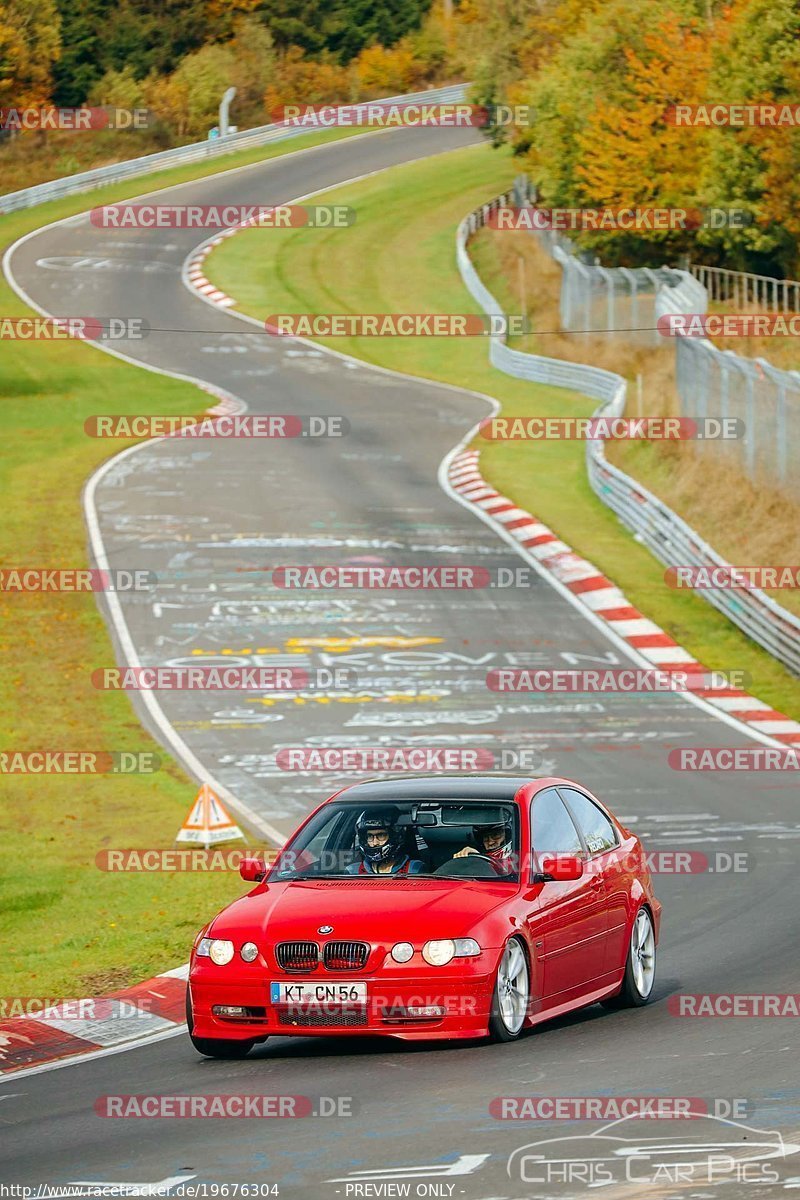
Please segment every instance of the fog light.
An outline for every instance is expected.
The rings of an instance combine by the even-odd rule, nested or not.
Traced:
[[[250,963],[254,961],[258,955],[258,948],[255,943],[247,942],[242,945],[240,952],[241,957],[245,962]]]
[[[408,942],[401,942],[394,945],[391,951],[391,955],[394,960],[399,963],[406,963],[412,958],[414,951],[413,945]]]
[[[244,1018],[248,1015],[246,1008],[242,1006],[224,1005],[216,1005],[212,1007],[212,1014],[217,1017],[240,1018]]]
[[[408,1006],[406,1012],[409,1017],[420,1018],[426,1018],[445,1017],[447,1010],[445,1007],[432,1005],[434,1006]]]

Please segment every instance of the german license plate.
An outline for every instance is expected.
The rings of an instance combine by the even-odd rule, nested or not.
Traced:
[[[363,983],[270,982],[270,999],[273,1004],[302,1005],[365,1005],[367,1001],[367,985]]]

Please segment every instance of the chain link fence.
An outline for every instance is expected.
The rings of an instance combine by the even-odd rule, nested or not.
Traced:
[[[687,271],[665,267],[654,269],[605,268],[578,252],[568,238],[554,231],[539,231],[540,242],[562,269],[560,308],[562,328],[569,331],[588,330],[620,336],[642,346],[664,343],[657,329],[658,318],[670,314],[707,313],[709,302],[735,302],[741,310],[800,311],[800,283],[694,264]],[[744,424],[743,438],[697,442],[698,450],[709,455],[724,455],[756,482],[774,485],[800,497],[800,474],[795,465],[800,459],[800,372],[780,370],[762,358],[751,359],[717,348],[705,337],[675,336],[676,383],[681,415],[697,419],[737,418]],[[520,206],[532,205],[528,180],[523,176],[514,181],[514,203]]]
[[[587,440],[586,457],[588,478],[595,493],[660,561],[668,566],[731,567],[703,538],[647,488],[606,460],[603,438]],[[490,338],[490,360],[496,368],[514,377],[575,390],[602,401],[596,415],[622,416],[625,410],[627,386],[625,379],[610,371],[510,349],[498,333]],[[800,619],[756,588],[705,590],[696,593],[725,615],[729,620],[795,674],[800,676]],[[487,223],[496,209],[521,200],[518,184],[512,197],[504,195],[470,213],[459,225],[456,240],[457,263],[464,285],[485,312],[499,318],[504,315],[501,306],[481,280],[469,257],[468,238]]]

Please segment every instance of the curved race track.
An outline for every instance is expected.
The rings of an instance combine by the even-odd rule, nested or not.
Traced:
[[[358,693],[300,703],[232,693],[163,692],[160,714],[141,712],[149,723],[192,766],[194,760],[261,818],[262,827],[284,832],[338,781],[330,776],[286,774],[273,765],[280,745],[435,744],[537,752],[542,772],[583,778],[653,848],[748,853],[749,871],[657,877],[657,891],[665,907],[656,1001],[644,1010],[613,1014],[596,1007],[542,1027],[510,1045],[409,1046],[388,1041],[274,1039],[234,1064],[200,1060],[184,1036],[3,1083],[0,1178],[26,1184],[83,1181],[155,1182],[185,1175],[195,1183],[278,1183],[281,1197],[319,1197],[418,1194],[478,1198],[587,1194],[586,1184],[523,1184],[505,1171],[510,1152],[540,1138],[591,1133],[598,1122],[538,1125],[497,1121],[488,1111],[491,1099],[503,1095],[652,1095],[749,1100],[747,1123],[800,1141],[796,1024],[787,1019],[691,1020],[669,1015],[670,993],[793,992],[800,930],[797,784],[767,775],[680,775],[666,766],[670,745],[749,745],[746,735],[679,697],[507,697],[486,691],[489,666],[559,666],[625,662],[606,637],[544,582],[502,591],[301,594],[272,588],[257,568],[286,564],[376,560],[398,564],[452,562],[518,567],[522,560],[436,483],[439,462],[487,409],[480,397],[385,373],[294,343],[268,340],[231,314],[204,305],[181,281],[181,265],[202,236],[197,231],[103,231],[82,217],[44,229],[13,248],[7,266],[16,285],[49,314],[143,315],[160,332],[121,347],[130,359],[201,379],[241,398],[252,412],[344,415],[352,431],[340,441],[158,441],[116,460],[97,480],[93,501],[110,565],[148,568],[159,576],[157,595],[123,601],[125,622],[140,662],[158,664],[186,658],[319,667],[346,665],[358,675]],[[472,140],[462,131],[408,130],[348,140],[161,192],[164,203],[278,203]],[[263,1093],[350,1096],[355,1116],[292,1120],[102,1120],[92,1106],[104,1093]],[[649,1122],[624,1136],[743,1140],[716,1122]],[[776,1166],[782,1183],[747,1187],[747,1194],[777,1193],[800,1170],[800,1155]],[[646,1188],[654,1196],[710,1194],[687,1182]],[[643,1195],[641,1188],[610,1185],[604,1195]],[[430,1170],[410,1176],[382,1171],[414,1164]],[[746,1189],[742,1181],[725,1185],[725,1196]]]

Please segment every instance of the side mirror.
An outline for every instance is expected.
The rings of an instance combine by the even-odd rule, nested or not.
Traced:
[[[577,880],[583,875],[583,864],[581,859],[575,855],[555,854],[543,854],[540,860],[541,871],[534,876],[534,882],[541,883],[552,881],[560,882]]]
[[[262,858],[255,856],[243,856],[240,862],[239,872],[243,880],[250,882],[258,882],[262,880],[266,874],[268,868],[266,863]]]

